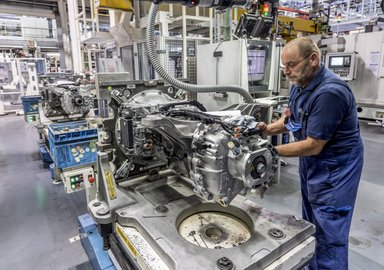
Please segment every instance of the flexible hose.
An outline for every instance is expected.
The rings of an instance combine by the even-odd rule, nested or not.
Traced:
[[[152,3],[148,16],[148,23],[146,33],[146,40],[147,52],[151,63],[156,71],[163,80],[178,88],[191,92],[197,93],[198,92],[204,93],[211,92],[232,92],[237,93],[244,97],[244,98],[247,103],[252,103],[253,99],[246,89],[236,86],[218,86],[198,85],[194,85],[185,83],[178,80],[170,75],[162,66],[159,61],[155,50],[154,41],[154,29],[156,17],[158,9],[158,4]]]

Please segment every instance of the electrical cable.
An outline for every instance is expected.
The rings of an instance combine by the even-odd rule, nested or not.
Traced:
[[[151,63],[156,71],[163,80],[178,88],[183,89],[190,92],[197,93],[220,92],[232,92],[237,93],[243,97],[247,103],[253,103],[253,99],[249,92],[243,88],[236,86],[222,86],[194,85],[185,83],[180,81],[173,77],[163,68],[158,59],[155,48],[154,41],[154,34],[155,30],[154,27],[156,19],[156,15],[158,10],[158,5],[153,3],[152,2],[149,14],[149,19],[146,32],[146,40],[147,52]]]

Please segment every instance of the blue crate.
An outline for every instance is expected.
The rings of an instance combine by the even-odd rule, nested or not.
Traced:
[[[62,169],[72,167],[76,167],[82,165],[90,164],[96,162],[97,156],[97,149],[96,145],[97,139],[91,140],[83,140],[74,142],[66,143],[58,143],[50,142],[50,148],[51,156],[55,164],[58,169]]]
[[[25,114],[34,114],[39,112],[39,107],[38,105],[40,101],[43,98],[40,96],[23,96],[21,97],[23,108],[23,110]]]
[[[87,121],[83,120],[84,121],[79,121],[63,123],[56,123],[48,125],[48,133],[51,156],[57,168],[61,169],[94,163],[97,157],[96,151],[97,133],[97,128],[90,128]]]
[[[68,142],[73,141],[91,139],[97,138],[97,128],[90,128],[87,121],[77,121],[73,122],[52,124],[51,123],[48,127],[49,139],[50,143]]]

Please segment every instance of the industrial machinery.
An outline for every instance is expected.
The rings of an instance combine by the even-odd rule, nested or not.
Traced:
[[[342,53],[327,53],[326,56],[325,65],[336,74],[343,80],[346,81],[350,81],[355,79],[356,77],[356,53],[354,52],[350,53],[346,52]]]
[[[35,58],[5,58],[0,60],[0,115],[7,113],[14,112],[19,113],[21,108],[22,97],[35,97],[39,95],[39,86],[37,76],[46,73],[46,68],[45,59]],[[36,115],[35,115],[29,119],[33,118],[37,119]],[[30,104],[26,104],[28,110]],[[28,115],[33,115],[28,111],[27,111]],[[28,118],[25,119],[28,123]]]
[[[206,68],[197,70],[197,80],[198,84],[207,85],[239,85],[249,93],[254,98],[268,97],[277,92],[280,73],[278,69],[281,45],[274,41],[264,40],[246,40],[245,39],[223,42],[220,44],[210,44],[197,46],[197,65]],[[223,109],[235,103],[243,103],[240,95],[233,93],[214,93],[197,93],[198,100],[209,110],[216,110]]]
[[[94,90],[94,85],[77,86],[72,83],[63,83],[45,87],[41,92],[43,98],[43,102],[42,106],[43,112],[46,117],[51,120],[62,119],[69,119],[84,118],[90,111],[94,106],[95,95],[91,92]]]
[[[87,188],[94,187],[95,177],[94,179],[93,167],[96,161],[96,144],[98,137],[97,123],[89,120],[82,120],[60,123],[54,123],[48,124],[46,128],[42,131],[48,130],[48,137],[45,143],[49,151],[51,157],[54,163],[54,169],[55,173],[64,184],[64,188],[67,193],[78,191]]]
[[[384,86],[383,50],[384,34],[381,30],[376,32],[361,33],[353,35],[346,35],[342,37],[343,42],[338,41],[334,44],[329,44],[332,39],[320,40],[321,44],[327,44],[327,52],[326,56],[329,60],[325,63],[345,80],[349,83],[356,99],[359,119],[367,120],[373,124],[384,126],[384,95],[382,90]]]
[[[98,95],[100,103],[100,113],[105,117],[102,134],[103,140],[99,142],[97,173],[98,197],[88,204],[89,213],[98,224],[105,248],[110,248],[120,265],[132,269],[214,269],[232,265],[230,269],[244,269],[265,268],[276,263],[280,265],[300,266],[310,259],[314,250],[313,225],[300,219],[270,212],[244,197],[248,190],[256,190],[263,194],[277,170],[278,158],[271,144],[260,136],[257,127],[257,119],[236,111],[206,112],[204,106],[195,101],[187,101],[186,92],[159,81],[123,81],[124,74],[105,73],[97,75]],[[291,253],[291,261],[276,262],[282,255]],[[243,104],[255,111],[262,109],[256,104]],[[242,107],[242,112],[251,110]]]
[[[146,1],[151,1],[155,3],[157,4],[161,3],[180,4],[187,5],[185,6],[192,7],[198,6],[202,7],[213,8],[224,10],[223,9],[234,7],[238,7],[249,8],[256,1],[252,0],[229,0],[231,1],[223,0],[203,0],[199,1],[191,0],[156,0],[152,1],[153,0],[148,0]],[[278,2],[276,1],[264,1],[267,2]]]
[[[289,41],[295,38],[300,34],[305,35],[313,35],[327,33],[329,26],[327,26],[327,20],[324,20],[324,17],[314,18],[311,19],[307,18],[298,18],[279,15],[278,18],[278,25],[277,34],[284,38],[285,40]]]
[[[39,105],[41,101],[41,96],[37,95],[32,95],[34,96],[22,96],[21,98],[23,106],[24,116],[25,121],[28,123],[40,123]]]
[[[149,15],[149,22],[147,30],[147,50],[149,58],[157,73],[166,81],[126,81],[118,74],[98,74],[96,80],[99,101],[100,115],[104,117],[97,161],[97,197],[88,204],[89,213],[98,225],[105,249],[111,249],[116,264],[125,269],[290,269],[303,267],[313,255],[315,242],[311,235],[316,231],[312,223],[290,216],[273,213],[257,205],[246,197],[248,190],[254,190],[263,195],[278,168],[278,158],[272,145],[260,136],[256,116],[259,108],[247,90],[236,86],[194,86],[171,77],[159,64],[152,40],[157,7],[152,5]],[[239,110],[208,112],[201,103],[186,99],[186,91],[197,92],[232,92],[242,96],[246,102],[236,106]],[[199,1],[186,0],[165,2],[221,8],[236,6],[251,6],[256,1]],[[249,116],[243,112],[253,112]]]
[[[311,35],[328,34],[330,31],[330,26],[328,25],[329,19],[329,7],[326,11],[323,6],[318,3],[318,1],[313,1],[312,6],[312,10],[310,13],[300,10],[296,10],[291,8],[285,7],[279,7],[278,9],[280,13],[286,12],[291,14],[293,13],[297,16],[285,16],[279,13],[277,26],[276,30],[276,34],[280,36],[289,42],[291,40],[299,36]]]
[[[93,200],[96,196],[96,188],[94,168],[91,166],[84,166],[86,167],[69,170],[66,173],[65,171],[62,173],[64,188],[67,193],[71,193],[80,190],[85,189],[87,202]]]
[[[311,13],[304,11],[281,6],[278,6],[278,1],[255,1],[248,10],[238,9],[236,12],[237,17],[241,17],[234,34],[239,38],[246,37],[251,40],[253,37],[260,38],[269,37],[272,33],[286,40],[287,42],[299,36],[308,35],[328,34],[330,26],[328,25],[329,17],[328,10],[324,10],[323,5],[316,4]],[[285,14],[290,14],[290,16],[284,15]]]
[[[64,82],[67,81],[67,84],[71,82],[73,83],[71,84],[80,84],[82,77],[81,75],[77,75],[70,72],[52,72],[48,73],[44,74],[46,75],[39,76],[39,82],[43,85],[45,86],[50,85],[56,85]]]
[[[167,166],[181,176],[188,178],[190,182],[194,183],[196,192],[208,200],[212,199],[224,206],[228,205],[236,195],[249,189],[262,188],[270,181],[277,167],[277,157],[271,145],[265,140],[258,136],[257,121],[251,116],[232,115],[226,112],[227,117],[221,117],[206,113],[202,105],[193,101],[186,101],[178,102],[167,95],[154,90],[139,93],[129,98],[117,90],[112,90],[111,95],[113,99],[118,102],[119,111],[115,111],[116,128],[114,134],[117,140],[113,144],[121,150],[123,157],[116,157],[114,162],[117,167],[115,178],[126,178],[132,174],[131,170],[140,172],[144,170],[142,166],[149,167],[158,167]]]
[[[42,108],[44,116],[53,121],[66,121],[84,118],[94,106],[94,101],[96,96],[94,86],[93,84],[81,85],[81,76],[70,74],[60,73],[56,74],[52,73],[41,77],[40,80],[44,85],[41,91],[42,101]]]
[[[80,85],[81,81],[81,76],[75,75],[68,73],[51,73],[39,78],[44,85],[40,92],[42,101],[41,108],[42,121],[36,125],[40,138],[40,151],[43,161],[54,162],[50,166],[52,171],[51,175],[55,183],[59,183],[63,182],[65,191],[69,193],[85,189],[87,194],[87,202],[95,197],[95,181],[93,167],[96,161],[96,144],[98,137],[97,123],[93,120],[85,119],[94,106],[95,101],[94,84]],[[50,158],[43,158],[48,154]]]

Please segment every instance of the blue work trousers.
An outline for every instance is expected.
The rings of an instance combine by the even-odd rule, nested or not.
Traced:
[[[306,269],[311,269],[348,270],[348,244],[350,227],[360,178],[362,172],[364,147],[360,139],[351,152],[336,155],[328,153],[325,155],[300,158],[300,171],[302,198],[302,214],[304,219],[312,223],[316,226],[316,246],[315,255]]]

